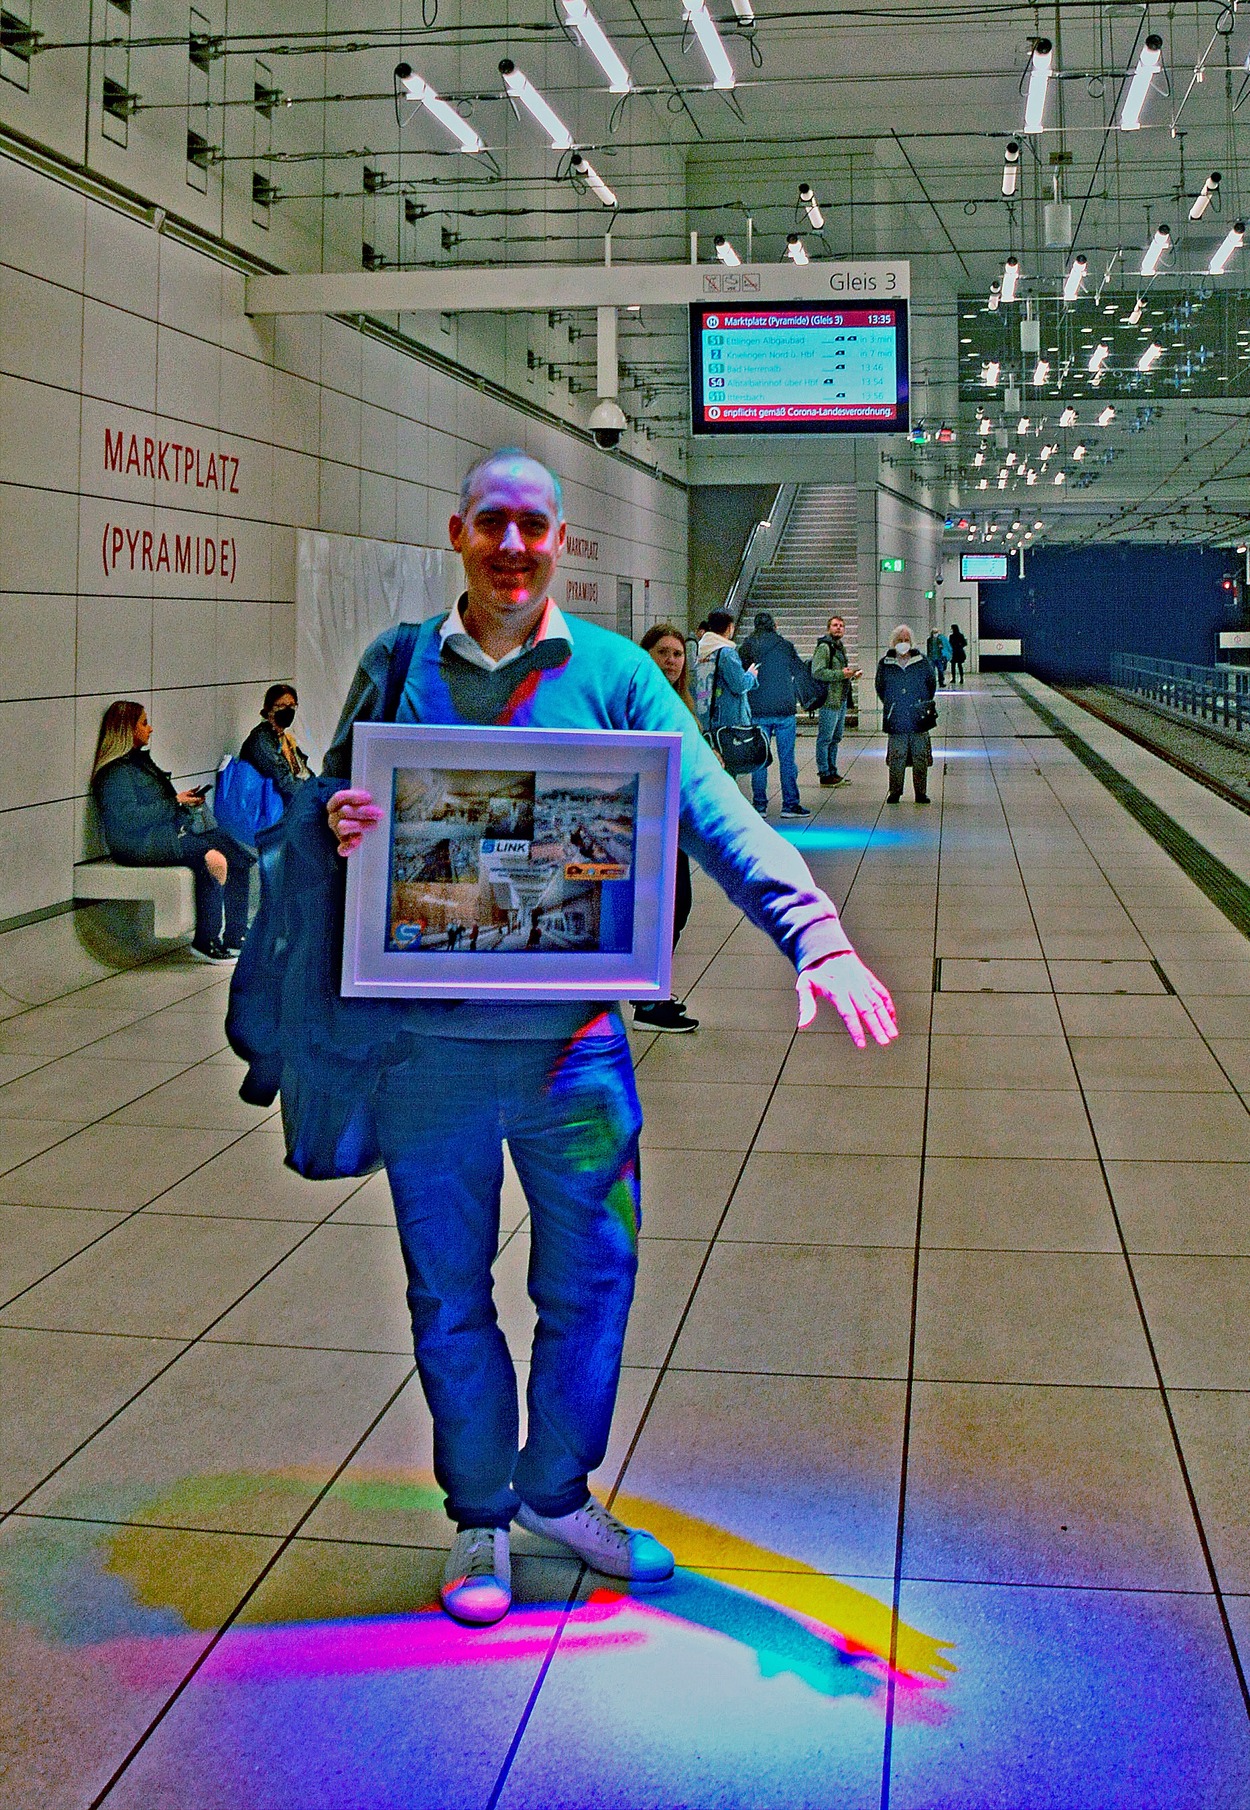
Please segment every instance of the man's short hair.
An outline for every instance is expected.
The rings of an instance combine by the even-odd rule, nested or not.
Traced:
[[[706,620],[706,626],[711,632],[724,635],[734,626],[734,618],[730,612],[722,610],[715,610],[710,612]]]
[[[834,621],[842,622],[845,626],[845,618],[839,613],[833,612],[827,620],[827,627],[831,627]]]
[[[466,515],[473,498],[477,480],[483,472],[497,464],[521,461],[536,466],[546,474],[552,487],[558,521],[564,521],[564,512],[562,486],[558,476],[533,455],[518,446],[504,446],[487,453],[474,462],[463,475],[459,493],[458,512],[462,518]]]

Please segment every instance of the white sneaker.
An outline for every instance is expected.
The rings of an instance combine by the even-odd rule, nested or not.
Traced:
[[[544,1517],[522,1502],[515,1520],[526,1530],[562,1544],[596,1571],[643,1586],[667,1581],[674,1574],[674,1555],[647,1531],[629,1528],[592,1497],[583,1508],[560,1517]]]
[[[458,1530],[446,1562],[440,1596],[444,1609],[453,1619],[469,1625],[486,1626],[503,1619],[511,1605],[510,1547],[508,1530],[488,1526]]]

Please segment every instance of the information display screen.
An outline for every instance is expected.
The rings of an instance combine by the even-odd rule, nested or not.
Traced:
[[[693,305],[691,309],[692,432],[697,435],[901,432],[908,429],[907,303],[896,301],[864,307],[833,308],[814,304]]]
[[[993,581],[1006,580],[1008,576],[1008,556],[1004,554],[975,554],[963,553],[960,557],[960,575],[962,580],[979,581]]]

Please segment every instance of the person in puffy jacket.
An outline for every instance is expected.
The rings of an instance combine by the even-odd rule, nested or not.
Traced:
[[[147,749],[153,729],[142,704],[118,699],[104,713],[93,765],[91,785],[109,855],[122,866],[186,865],[195,876],[196,924],[192,947],[204,959],[225,960],[237,953],[247,932],[249,873],[256,856],[225,830],[199,831],[194,826],[193,811],[204,802],[206,786],[177,791],[168,773],[157,766]]]
[[[938,682],[934,667],[914,643],[910,627],[902,624],[893,630],[888,651],[878,664],[874,687],[883,704],[883,727],[888,737],[887,760],[889,783],[887,803],[896,804],[901,799],[906,767],[912,765],[915,801],[919,804],[928,804],[927,775],[933,760],[929,729],[936,721],[935,696]]]
[[[704,632],[698,641],[695,669],[695,714],[705,734],[723,727],[749,727],[752,719],[747,695],[756,688],[758,678],[755,668],[745,668],[734,643],[735,622],[728,611],[712,611],[707,619]]]
[[[269,686],[264,696],[260,721],[251,731],[243,743],[239,758],[272,782],[284,804],[289,804],[299,786],[312,776],[307,756],[299,747],[290,731],[299,701],[294,686],[282,682]]]

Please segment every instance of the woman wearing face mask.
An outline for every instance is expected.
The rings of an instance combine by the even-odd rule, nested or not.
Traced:
[[[168,773],[156,765],[148,750],[153,728],[141,703],[118,699],[107,708],[102,721],[92,771],[91,788],[110,855],[118,864],[133,866],[187,865],[195,876],[195,931],[192,948],[206,960],[226,960],[237,954],[247,932],[249,872],[257,857],[219,826],[210,831],[195,828],[194,812],[205,802],[206,785],[177,791]]]
[[[687,642],[683,631],[670,624],[654,624],[642,637],[641,646],[657,664],[692,715],[696,714],[689,682]],[[686,1013],[684,1002],[672,997],[669,1001],[638,1002],[634,1007],[635,1025],[641,1029],[676,1032],[693,1032],[699,1023]],[[677,858],[673,935],[674,950],[692,909],[692,884],[689,857],[679,849]]]
[[[910,627],[901,624],[891,633],[889,649],[877,666],[875,688],[883,704],[883,727],[888,737],[887,760],[889,783],[887,803],[897,804],[901,799],[906,767],[911,764],[916,804],[928,804],[927,775],[933,760],[929,731],[936,723],[937,675],[931,663],[915,644]]]
[[[300,784],[312,777],[307,758],[290,732],[298,702],[294,687],[284,683],[270,685],[264,696],[261,720],[244,741],[239,758],[273,783],[284,804],[289,804]]]

